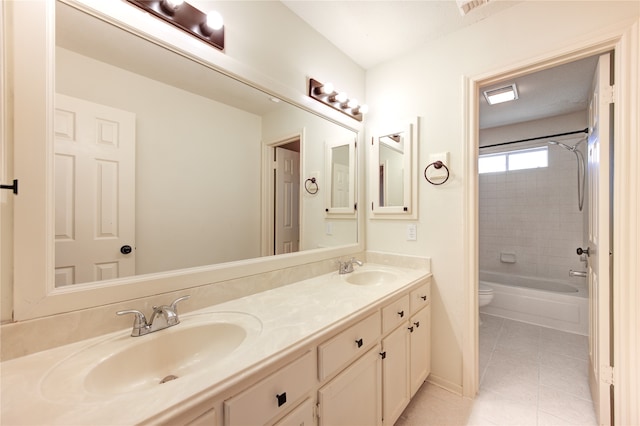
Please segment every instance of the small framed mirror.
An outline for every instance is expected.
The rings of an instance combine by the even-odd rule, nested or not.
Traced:
[[[328,141],[326,144],[325,167],[325,172],[329,182],[329,187],[325,194],[326,209],[325,210],[327,215],[355,215],[355,145],[355,140],[351,139],[347,140]]]
[[[388,219],[417,219],[417,133],[418,127],[417,118],[379,132],[372,138],[370,162],[371,213],[371,218]]]

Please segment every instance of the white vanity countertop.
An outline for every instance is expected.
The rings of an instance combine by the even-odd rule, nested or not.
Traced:
[[[4,425],[33,424],[41,425],[132,424],[141,422],[171,407],[178,407],[192,396],[215,388],[215,393],[244,378],[294,346],[319,334],[414,283],[430,275],[427,270],[399,268],[366,263],[363,269],[392,270],[399,278],[394,282],[375,285],[354,285],[344,282],[347,276],[335,272],[209,307],[183,315],[184,322],[194,314],[221,312],[239,312],[253,316],[261,322],[262,330],[248,345],[240,348],[204,374],[193,373],[151,389],[109,396],[90,394],[82,388],[81,379],[70,372],[68,389],[74,388],[74,382],[81,391],[69,391],[70,396],[60,395],[54,398],[43,394],[42,383],[51,373],[52,368],[77,353],[106,340],[117,338],[145,339],[150,337],[129,337],[130,329],[113,333],[0,363],[1,392],[2,396],[0,422]]]

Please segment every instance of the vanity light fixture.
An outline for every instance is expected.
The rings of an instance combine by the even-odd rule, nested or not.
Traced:
[[[224,50],[224,28],[222,16],[216,11],[205,13],[196,8],[183,0],[126,0],[130,3],[176,27],[209,44],[222,51]]]
[[[509,85],[489,90],[483,92],[485,98],[489,104],[489,105],[493,105],[518,99],[518,94],[517,89],[515,83]]]
[[[363,117],[368,111],[368,107],[365,105],[360,105],[356,99],[349,99],[347,94],[344,92],[338,92],[334,87],[332,83],[321,83],[314,79],[310,79],[309,84],[309,96],[314,99],[359,121],[362,121]]]

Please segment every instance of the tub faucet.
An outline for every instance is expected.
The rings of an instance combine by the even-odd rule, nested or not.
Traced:
[[[350,260],[343,262],[338,260],[339,264],[339,274],[345,274],[350,273],[354,271],[353,265],[356,264],[360,266],[364,263],[354,258],[351,258]]]
[[[116,312],[117,315],[134,314],[134,321],[131,336],[136,337],[141,336],[170,327],[180,323],[177,310],[177,304],[182,301],[191,298],[187,295],[178,298],[169,305],[153,306],[153,312],[149,322],[147,322],[145,315],[141,312],[137,310],[125,310]]]

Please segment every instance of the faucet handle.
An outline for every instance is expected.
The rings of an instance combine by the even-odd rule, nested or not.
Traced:
[[[190,295],[186,295],[181,297],[180,297],[173,301],[170,306],[171,310],[176,314],[177,314],[177,304],[182,301],[185,300],[189,299],[191,297]]]
[[[123,310],[115,313],[120,316],[127,314],[135,314],[133,326],[132,336],[137,336],[141,335],[140,329],[141,331],[148,326],[145,315],[141,312],[137,310]]]

